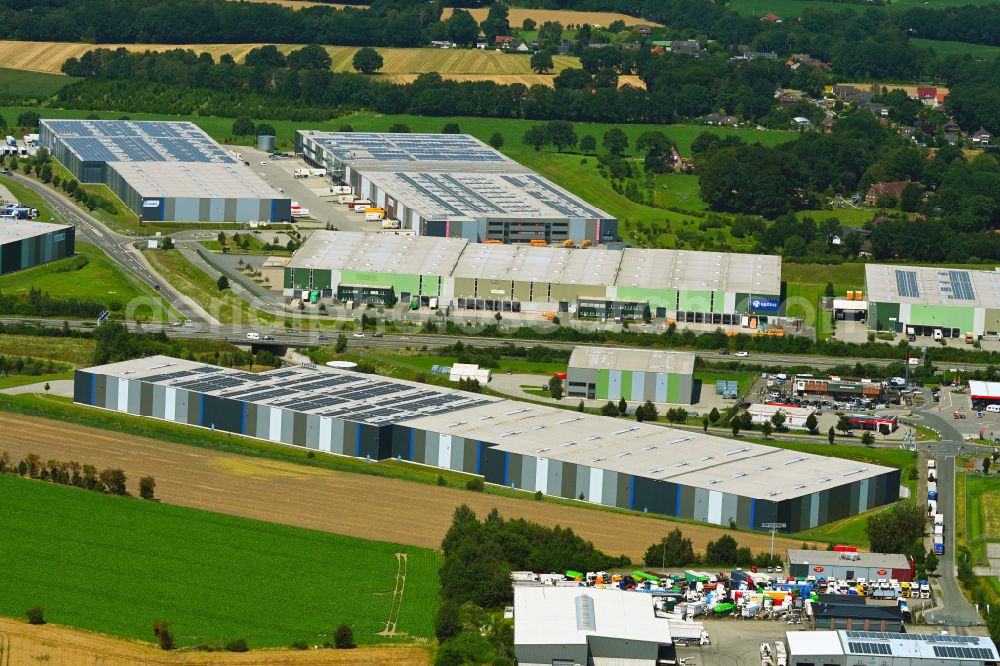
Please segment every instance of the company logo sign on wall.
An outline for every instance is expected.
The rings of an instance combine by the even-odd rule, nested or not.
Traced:
[[[877,575],[885,575],[889,572],[888,571],[884,569],[879,569],[881,570],[877,570]]]
[[[143,200],[143,208],[156,208],[160,206],[160,200]]]
[[[813,570],[818,573],[824,571],[824,567],[822,566],[815,566]]]
[[[751,308],[756,311],[777,312],[780,307],[779,299],[768,297],[753,297],[751,300]]]

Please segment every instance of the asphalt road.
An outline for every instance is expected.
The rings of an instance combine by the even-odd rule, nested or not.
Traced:
[[[58,192],[20,174],[14,173],[10,177],[20,184],[34,191],[45,200],[50,209],[63,221],[76,227],[78,237],[97,246],[115,262],[125,269],[151,296],[157,292],[184,317],[192,321],[201,322],[206,321],[201,312],[194,307],[176,290],[156,273],[142,260],[140,255],[132,246],[136,239],[113,232],[95,218],[82,210],[74,203]]]
[[[965,598],[958,584],[955,557],[955,548],[956,454],[972,447],[963,440],[962,434],[947,420],[931,408],[919,412],[923,423],[941,433],[941,440],[930,444],[929,452],[935,456],[937,466],[938,510],[944,515],[945,527],[944,533],[945,553],[941,556],[937,572],[941,593],[937,610],[927,612],[924,617],[932,623],[958,626],[981,623],[981,618],[974,608]],[[925,404],[933,406],[928,392]],[[924,498],[918,498],[918,502],[924,502]],[[926,470],[918,470],[923,475]]]

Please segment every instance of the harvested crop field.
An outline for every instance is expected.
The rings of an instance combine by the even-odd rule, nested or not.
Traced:
[[[437,72],[443,75],[457,75],[461,74],[534,76],[529,64],[530,57],[525,54],[508,54],[492,51],[468,49],[396,48],[377,48],[385,61],[381,75],[414,74]],[[238,61],[243,60],[248,51],[262,44],[197,44],[175,45],[149,44],[105,44],[99,45],[80,43],[0,41],[0,68],[7,68],[58,73],[63,63],[71,57],[78,57],[95,48],[125,48],[131,51],[162,51],[179,48],[211,53],[215,58],[227,53]],[[327,46],[334,71],[353,71],[352,58],[358,47]],[[578,59],[573,56],[553,56],[553,72],[557,73],[565,68],[578,66]],[[301,45],[279,44],[279,49],[286,53],[296,49]]]
[[[142,643],[118,639],[57,625],[32,626],[20,621],[0,617],[0,663],[4,666],[35,666],[40,663],[69,664],[76,666],[130,666],[139,663],[154,666],[181,664],[200,666],[211,665],[246,666],[261,664],[272,666],[378,666],[389,663],[405,666],[424,666],[429,663],[428,655],[423,649],[411,646],[364,647],[351,650],[294,650],[254,651],[246,653],[208,653],[184,651],[164,652]]]
[[[17,460],[33,451],[43,459],[73,460],[101,467],[122,467],[133,485],[141,475],[155,476],[157,497],[169,503],[358,537],[433,548],[439,547],[455,508],[464,502],[482,516],[495,506],[505,517],[530,519],[546,525],[570,527],[601,549],[614,554],[624,553],[638,561],[649,545],[678,524],[650,517],[484,494],[393,479],[335,471],[169,443],[45,419],[0,412],[0,430],[5,436],[0,447]],[[696,549],[730,531],[701,525],[680,524]],[[759,552],[770,546],[770,535],[737,533],[737,541]],[[798,547],[799,541],[776,539],[775,548]]]

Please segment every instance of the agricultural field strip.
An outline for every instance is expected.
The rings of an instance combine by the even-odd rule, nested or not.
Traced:
[[[2,447],[18,459],[33,451],[45,459],[89,461],[99,467],[122,466],[131,479],[148,473],[157,479],[157,493],[165,502],[353,536],[431,548],[439,547],[456,506],[465,502],[483,516],[496,506],[505,517],[530,519],[546,525],[570,527],[608,553],[625,553],[638,560],[649,545],[677,523],[644,516],[622,514],[586,508],[496,496],[393,479],[331,471],[306,466],[208,450],[31,417],[0,413],[0,428],[7,436]],[[686,524],[681,527],[699,549],[725,531],[719,528]],[[757,551],[770,547],[769,535],[740,533],[737,541]],[[776,548],[797,547],[800,541],[778,538]],[[327,507],[351,507],[351,511],[330,511]]]
[[[528,57],[485,50],[413,48],[382,48],[378,49],[385,62],[381,74],[387,75],[435,72],[445,75],[533,75]],[[242,60],[250,50],[262,44],[192,44],[176,45],[154,44],[95,44],[52,42],[0,41],[0,67],[43,72],[58,73],[63,63],[70,57],[78,57],[95,48],[125,48],[131,51],[163,51],[181,48],[210,53],[217,58],[225,53],[231,55],[238,61]],[[359,47],[341,46],[327,46],[334,71],[353,71],[352,58]],[[553,57],[554,71],[577,66],[579,62],[575,57],[558,55]],[[302,45],[280,44],[279,49],[286,53],[296,49]]]

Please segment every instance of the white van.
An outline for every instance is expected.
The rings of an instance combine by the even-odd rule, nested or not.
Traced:
[[[943,334],[941,329],[934,329],[933,337],[935,341],[939,341],[943,339]]]
[[[991,404],[986,406],[986,411],[991,412],[1000,412],[1000,404]]]
[[[248,340],[260,340],[260,336],[259,333],[255,332],[249,332],[246,336]]]

